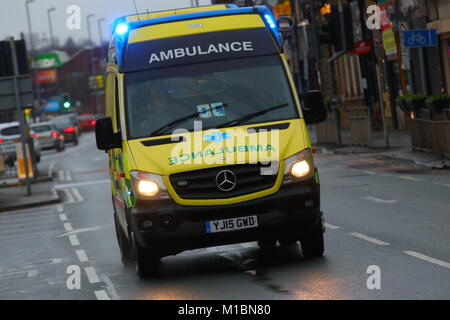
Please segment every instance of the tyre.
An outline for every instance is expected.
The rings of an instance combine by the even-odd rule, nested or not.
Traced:
[[[284,239],[279,239],[278,242],[279,242],[281,246],[285,247],[289,247],[295,245],[297,242],[297,240],[293,238],[282,238]]]
[[[276,247],[276,240],[270,239],[262,239],[257,242],[257,243],[259,247],[260,248],[264,250],[268,250],[273,249]]]
[[[300,241],[303,255],[306,258],[320,257],[323,256],[324,250],[324,244],[323,231],[322,224],[320,223],[314,227],[309,234]]]
[[[136,270],[137,275],[142,279],[153,277],[156,277],[158,273],[158,267],[161,259],[153,255],[147,250],[141,247],[135,238],[134,233],[132,233],[132,237],[134,253],[135,256]]]
[[[114,220],[116,235],[121,255],[121,260],[124,265],[129,263],[133,261],[133,256],[129,239],[126,236],[121,226],[118,221],[116,214],[114,212]]]

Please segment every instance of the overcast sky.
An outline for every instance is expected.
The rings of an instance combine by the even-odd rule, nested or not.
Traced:
[[[77,40],[88,38],[86,23],[86,15],[93,14],[96,16],[90,20],[93,36],[93,41],[98,42],[99,37],[97,20],[104,17],[107,21],[102,24],[103,34],[103,39],[109,38],[109,28],[115,18],[124,15],[131,14],[135,12],[133,0],[34,0],[34,2],[29,4],[31,19],[31,24],[33,33],[38,33],[42,39],[44,31],[47,39],[49,35],[49,29],[47,15],[47,9],[53,7],[57,10],[51,13],[54,35],[57,38],[63,43],[68,37],[72,37]],[[0,0],[0,41],[9,36],[14,36],[18,38],[21,32],[28,34],[28,30],[25,7],[25,0]],[[135,0],[139,12],[154,11],[177,8],[189,7],[192,0]],[[66,12],[69,5],[78,5],[81,10],[81,30],[69,30],[66,26],[66,21],[69,16]],[[206,5],[212,2],[209,0],[200,0],[200,5]]]

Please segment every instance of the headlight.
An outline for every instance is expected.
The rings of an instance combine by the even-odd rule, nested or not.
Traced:
[[[166,199],[170,198],[164,185],[162,178],[162,176],[150,173],[139,171],[131,171],[130,174],[132,178],[133,184],[137,194],[135,195],[139,198],[145,200]]]
[[[139,181],[137,186],[138,188],[138,192],[142,195],[151,197],[156,195],[159,191],[159,187],[154,181],[148,180],[141,180],[143,181]]]
[[[307,149],[290,157],[285,160],[285,177],[283,183],[290,183],[309,178],[313,175],[314,165],[311,150]]]

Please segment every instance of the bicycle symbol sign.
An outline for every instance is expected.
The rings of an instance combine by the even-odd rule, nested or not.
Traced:
[[[409,48],[428,47],[437,46],[437,31],[434,29],[426,29],[422,30],[408,30],[402,32],[403,44],[405,47]]]

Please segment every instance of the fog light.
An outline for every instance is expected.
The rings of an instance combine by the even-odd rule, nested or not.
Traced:
[[[138,191],[141,195],[146,196],[150,196],[148,197],[154,196],[158,193],[159,189],[159,188],[156,182],[145,180],[141,180],[138,184]]]
[[[309,174],[310,172],[310,167],[307,161],[306,160],[302,160],[293,164],[292,168],[290,173],[295,177],[300,178],[305,176]]]
[[[147,220],[142,223],[142,227],[145,229],[151,229],[153,225],[153,222],[151,220]]]

